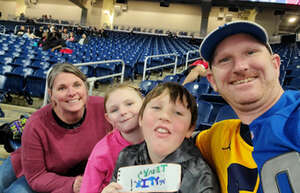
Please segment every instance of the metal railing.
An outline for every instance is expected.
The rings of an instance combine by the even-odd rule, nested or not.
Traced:
[[[147,56],[145,59],[144,64],[143,75],[143,79],[142,79],[144,82],[146,75],[146,71],[148,71],[161,68],[169,66],[173,66],[174,64],[174,70],[173,72],[175,76],[177,68],[178,55],[174,53],[170,54],[166,54],[158,55]],[[153,58],[164,57],[166,56],[175,56],[175,62],[173,63],[166,64],[154,66],[152,67],[147,67],[147,62],[149,58]]]
[[[200,59],[201,59],[201,57],[193,58],[194,59],[189,59],[190,54],[193,53],[200,52],[200,50],[198,49],[196,50],[191,50],[187,52],[186,56],[185,69],[184,69],[185,71],[188,67],[188,62],[193,61]],[[200,56],[200,53],[199,54]]]
[[[87,79],[87,81],[89,85],[89,92],[88,90],[89,95],[92,95],[92,91],[94,86],[95,81],[105,79],[119,76],[121,77],[120,82],[123,83],[124,77],[125,68],[125,64],[123,60],[107,60],[109,61],[105,61],[91,62],[74,64],[74,66],[78,66],[76,67],[82,66],[95,65],[100,64],[115,63],[120,62],[122,65],[122,69],[120,73],[116,73],[109,75],[102,76],[96,77],[91,77]],[[48,100],[48,76],[52,68],[50,68],[47,72],[45,89],[43,102],[43,106],[45,106],[47,104]]]

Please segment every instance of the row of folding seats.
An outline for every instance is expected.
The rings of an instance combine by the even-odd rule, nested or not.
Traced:
[[[43,97],[44,94],[47,70],[41,69],[36,69],[29,67],[15,67],[8,65],[0,65],[0,89],[3,93],[8,94],[15,94],[22,95],[28,98],[27,102],[31,103],[30,97]]]

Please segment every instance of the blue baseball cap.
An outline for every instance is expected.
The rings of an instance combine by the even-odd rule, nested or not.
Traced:
[[[252,36],[265,45],[270,52],[272,54],[272,50],[268,42],[269,41],[267,32],[266,31],[263,27],[253,22],[247,21],[233,21],[235,22],[231,22],[224,24],[225,25],[219,27],[215,30],[210,33],[205,37],[200,46],[200,52],[203,59],[207,61],[211,61],[215,50],[219,43],[220,43],[226,38],[232,35],[243,33],[248,34]]]

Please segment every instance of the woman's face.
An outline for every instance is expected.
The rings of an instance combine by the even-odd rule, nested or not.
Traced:
[[[87,101],[87,89],[85,83],[78,77],[71,73],[67,73],[63,72],[59,74],[58,74],[54,80],[53,87],[49,92],[53,106],[54,109],[60,118],[65,116],[65,115],[78,113],[81,115],[83,114],[85,105]]]

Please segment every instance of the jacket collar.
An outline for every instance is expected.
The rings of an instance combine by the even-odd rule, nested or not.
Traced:
[[[185,138],[181,145],[179,146],[177,150],[170,154],[161,161],[161,163],[179,163],[185,162],[191,159],[195,158],[195,156],[201,156],[200,150],[195,146],[191,139],[189,139]],[[148,153],[147,147],[145,142],[140,146],[139,151],[140,151],[142,156],[145,163],[152,163],[152,162]]]

